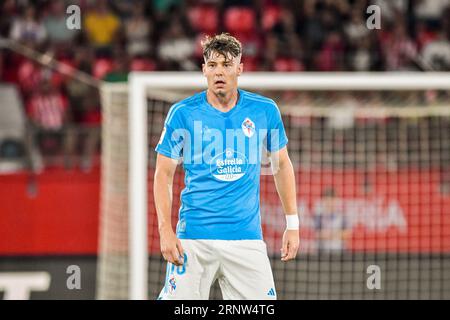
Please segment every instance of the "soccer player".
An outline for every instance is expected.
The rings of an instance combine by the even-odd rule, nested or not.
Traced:
[[[229,34],[224,33],[206,39],[202,42],[204,62],[202,69],[208,85],[207,90],[196,94],[173,105],[168,113],[160,140],[156,148],[158,154],[154,182],[154,196],[158,219],[161,249],[164,258],[168,261],[165,284],[158,299],[208,299],[211,285],[218,279],[224,299],[276,299],[276,291],[266,245],[263,240],[260,217],[260,185],[261,163],[263,151],[269,152],[276,187],[286,216],[287,224],[281,244],[281,261],[295,259],[299,245],[299,221],[297,212],[294,170],[286,149],[287,139],[278,107],[273,100],[238,88],[238,78],[243,71],[241,43]],[[181,194],[181,204],[175,233],[171,224],[172,190],[173,179],[177,164],[182,161],[185,174],[185,187]]]

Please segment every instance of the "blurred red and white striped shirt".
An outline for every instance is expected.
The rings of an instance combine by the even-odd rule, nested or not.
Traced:
[[[58,93],[51,93],[47,94],[36,94],[31,97],[29,101],[28,108],[28,113],[33,121],[41,127],[48,130],[56,130],[61,129],[64,124],[65,120],[65,115],[67,108],[67,100],[62,94]]]

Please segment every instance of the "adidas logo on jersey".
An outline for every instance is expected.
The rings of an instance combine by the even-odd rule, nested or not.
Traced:
[[[270,296],[275,296],[275,291],[272,287],[268,292],[267,295]]]

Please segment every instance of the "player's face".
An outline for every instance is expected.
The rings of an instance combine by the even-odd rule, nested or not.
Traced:
[[[243,65],[240,61],[240,57],[232,57],[231,55],[226,58],[221,54],[214,51],[209,58],[205,62],[202,66],[203,72],[207,79],[208,89],[218,96],[223,96],[232,91],[237,89],[237,80],[243,69]]]

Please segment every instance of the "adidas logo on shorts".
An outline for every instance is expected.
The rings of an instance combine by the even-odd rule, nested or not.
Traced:
[[[270,296],[275,296],[275,292],[273,288],[272,288],[268,291],[267,295]]]

